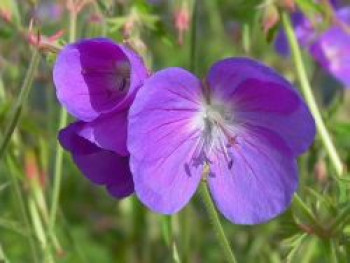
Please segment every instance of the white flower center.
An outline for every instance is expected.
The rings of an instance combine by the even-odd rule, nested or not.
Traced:
[[[195,150],[193,158],[197,164],[211,163],[212,157],[219,154],[223,154],[229,168],[231,168],[233,161],[229,148],[235,144],[238,129],[234,117],[232,108],[227,106],[222,103],[203,103],[203,109],[198,116],[197,123],[202,132],[201,138]]]

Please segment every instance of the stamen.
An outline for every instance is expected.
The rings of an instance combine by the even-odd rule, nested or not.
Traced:
[[[222,154],[226,163],[228,168],[231,169],[234,163],[233,156],[229,149],[236,144],[237,135],[236,134],[236,129],[233,122],[232,113],[221,104],[210,105],[206,104],[205,110],[203,112],[203,136],[202,134],[203,142],[203,147],[202,151],[206,156],[210,156],[214,154]]]

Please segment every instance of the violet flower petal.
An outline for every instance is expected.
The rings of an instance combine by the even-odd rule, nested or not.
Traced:
[[[73,44],[67,45],[60,53],[55,64],[53,74],[58,99],[71,114],[77,118],[86,121],[91,121],[97,118],[100,114],[125,109],[129,107],[138,89],[147,75],[147,71],[141,59],[136,53],[121,45],[119,45],[108,39],[100,38],[95,39],[83,40]]]
[[[270,68],[254,60],[246,58],[228,58],[220,61],[213,65],[208,75],[208,82],[213,92],[213,96],[232,105],[233,115],[237,122],[244,126],[247,124],[266,128],[277,134],[286,142],[288,146],[295,155],[299,155],[309,148],[315,135],[315,124],[312,116],[302,99],[293,87],[277,73]]]
[[[132,177],[129,167],[129,158],[121,156],[113,152],[101,148],[80,136],[79,135],[79,131],[85,123],[77,122],[70,125],[66,128],[60,131],[59,140],[63,147],[70,152],[76,165],[86,177],[94,183],[100,185],[104,185],[112,196],[121,199],[133,193],[134,189]]]
[[[76,131],[78,135],[82,137],[101,148],[108,150],[113,151],[120,155],[125,156],[129,155],[126,144],[127,136],[127,119],[128,111],[122,111],[120,112],[114,112],[100,116],[100,117],[90,122],[82,123],[81,121],[80,129]]]
[[[194,193],[200,181],[202,169],[201,165],[195,166],[189,165],[199,142],[199,132],[196,128],[194,118],[200,109],[201,93],[201,85],[199,80],[189,72],[178,68],[170,68],[156,73],[146,81],[144,85],[139,91],[129,113],[128,140],[128,147],[131,156],[130,164],[135,186],[135,192],[142,202],[152,210],[164,214],[171,214],[176,212],[186,205]]]
[[[260,223],[273,218],[284,211],[290,203],[298,183],[296,158],[313,140],[315,133],[315,124],[303,101],[290,84],[271,69],[253,60],[244,58],[221,60],[213,66],[204,85],[187,71],[175,68],[160,71],[147,80],[137,95],[129,112],[128,139],[128,148],[131,155],[130,164],[135,185],[135,191],[141,201],[153,211],[169,214],[179,211],[191,198],[202,176],[207,176],[213,196],[221,212],[230,220],[237,223],[246,224]],[[205,165],[210,165],[209,175],[202,175]],[[291,123],[297,127],[290,127]],[[293,119],[289,121],[283,119]]]
[[[211,170],[211,175],[208,179],[211,192],[220,212],[229,220],[236,224],[257,224],[270,220],[285,211],[289,206],[298,185],[298,174],[296,161],[283,139],[268,130],[259,128],[254,131],[251,130],[242,137],[239,137],[237,143],[231,152],[233,156],[233,162],[232,167],[227,166],[223,154],[219,154],[216,159],[212,161]]]

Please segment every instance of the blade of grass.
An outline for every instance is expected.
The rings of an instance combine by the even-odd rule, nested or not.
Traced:
[[[55,233],[54,235],[57,213],[59,205],[59,199],[60,191],[62,176],[63,150],[58,141],[56,147],[56,152],[54,170],[53,187],[51,204],[49,218],[49,224],[48,231],[51,238],[54,242]],[[69,42],[74,42],[76,37],[76,33],[77,13],[71,10],[70,14],[69,31]],[[65,127],[67,123],[68,119],[68,115],[65,109],[61,108],[60,112],[59,129],[61,129]]]
[[[283,24],[292,53],[292,55],[296,69],[297,75],[300,83],[300,87],[306,101],[315,120],[316,125],[318,133],[333,166],[336,172],[337,177],[343,177],[344,173],[344,169],[343,164],[338,153],[321,115],[320,110],[317,104],[313,93],[307,76],[301,52],[292,24],[291,20],[288,13],[282,12],[282,18]],[[339,184],[340,194],[340,200],[345,202],[346,198],[346,188],[341,184]]]
[[[1,160],[11,139],[11,137],[20,119],[23,107],[28,97],[32,84],[35,74],[39,65],[40,59],[40,55],[38,50],[34,49],[32,55],[29,66],[22,85],[20,91],[18,98],[12,112],[11,111],[11,116],[8,123],[9,123],[5,130],[4,135],[1,141],[0,148],[0,158]]]

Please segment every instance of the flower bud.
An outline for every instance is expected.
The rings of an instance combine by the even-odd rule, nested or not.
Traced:
[[[263,29],[266,35],[270,29],[271,29],[279,22],[280,18],[278,10],[276,6],[274,5],[269,5],[264,9],[263,20]]]

